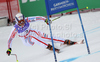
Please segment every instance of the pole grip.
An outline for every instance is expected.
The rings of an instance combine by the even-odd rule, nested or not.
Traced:
[[[19,60],[15,61],[18,62],[18,61]]]

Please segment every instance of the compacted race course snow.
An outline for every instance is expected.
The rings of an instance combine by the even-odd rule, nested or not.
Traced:
[[[99,11],[97,12],[91,12],[85,13],[81,13],[81,15],[84,27],[86,32],[87,40],[89,45],[90,51],[91,54],[88,54],[86,44],[76,45],[68,46],[66,45],[60,46],[60,44],[55,43],[55,47],[60,49],[61,51],[61,53],[56,53],[57,59],[58,62],[100,62],[100,32],[100,13]],[[36,45],[36,44],[30,47],[24,46],[20,38],[16,35],[17,36],[13,39],[12,46],[12,54],[17,54],[17,59],[18,57],[19,62],[55,62],[53,52],[43,48],[38,45]],[[74,15],[69,15],[63,16],[60,18],[52,22],[52,24],[51,24],[53,36],[61,37],[67,39],[69,39],[75,41],[79,41],[83,39],[84,39],[80,22],[78,15],[79,14],[72,14]],[[0,27],[0,51],[1,49],[0,54],[0,62],[16,62],[16,57],[12,55],[11,56],[7,56],[6,51],[8,49],[7,47],[7,43],[8,37],[13,26],[6,26],[4,27]],[[45,24],[47,23],[45,23],[40,21],[39,22],[35,22],[31,23],[31,27],[34,29],[36,29],[41,31],[50,35],[49,30],[49,26]],[[53,19],[52,17],[51,20]]]

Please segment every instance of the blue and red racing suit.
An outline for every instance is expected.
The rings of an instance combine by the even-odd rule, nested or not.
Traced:
[[[35,44],[37,44],[45,48],[47,48],[48,44],[46,41],[51,41],[51,37],[46,34],[42,32],[31,28],[30,26],[30,22],[41,21],[45,21],[46,18],[41,16],[37,16],[33,17],[26,17],[25,19],[25,23],[23,27],[19,26],[20,25],[16,24],[15,25],[12,29],[11,33],[8,40],[8,48],[11,48],[12,46],[12,41],[17,33],[18,35],[21,39],[23,43],[27,46],[31,46]],[[63,44],[65,40],[66,39],[61,38],[53,37],[53,41],[56,42]]]

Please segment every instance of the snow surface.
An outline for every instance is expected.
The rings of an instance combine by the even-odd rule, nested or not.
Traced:
[[[91,54],[88,54],[86,46],[86,44],[78,45],[67,46],[67,45],[60,46],[60,44],[56,43],[55,42],[55,47],[60,49],[61,51],[61,53],[56,53],[57,59],[58,62],[100,62],[100,36],[99,38],[100,34],[100,12],[89,12],[87,13],[81,13],[81,15],[84,27],[86,32],[87,40],[89,45],[90,51]],[[17,36],[13,39],[12,48],[12,54],[17,54],[18,61],[21,62],[55,62],[53,52],[41,47],[40,46],[35,44],[35,45],[28,47],[24,45],[23,44],[20,38],[16,35]],[[67,39],[69,39],[75,41],[79,41],[83,39],[84,39],[84,37],[82,33],[82,30],[80,22],[78,15],[79,14],[75,14],[73,15],[69,15],[63,16],[57,20],[53,21],[51,27],[52,25],[52,30],[53,36],[61,37]],[[8,56],[7,57],[6,51],[8,47],[7,48],[7,43],[8,37],[13,26],[7,26],[3,27],[0,27],[0,62],[16,62],[16,57],[14,55]],[[31,27],[34,29],[36,29],[41,31],[50,35],[49,30],[49,26],[48,26],[44,23],[40,21],[39,22],[35,22],[31,23]],[[52,17],[51,21],[53,19]]]

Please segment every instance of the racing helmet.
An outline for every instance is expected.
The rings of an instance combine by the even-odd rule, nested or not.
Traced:
[[[25,20],[25,18],[23,14],[22,13],[18,13],[17,15],[16,13],[15,20],[18,25],[18,22],[21,20]]]

